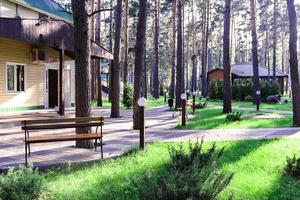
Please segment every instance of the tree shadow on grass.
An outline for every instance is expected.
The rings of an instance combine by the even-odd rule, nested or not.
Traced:
[[[221,163],[222,165],[235,163],[236,162],[240,160],[244,157],[255,151],[262,146],[277,140],[278,139],[271,139],[273,140],[268,139],[264,139],[262,140],[245,140],[237,141],[233,143],[229,146],[225,147],[224,153],[221,159]]]
[[[283,174],[281,177],[279,177],[272,187],[271,191],[266,195],[268,197],[265,199],[280,200],[299,200],[300,198],[300,184],[299,180],[297,180],[289,176]]]

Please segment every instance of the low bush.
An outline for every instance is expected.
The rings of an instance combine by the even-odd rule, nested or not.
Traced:
[[[196,104],[195,107],[195,109],[203,109],[207,107],[207,101],[204,101],[206,102]]]
[[[43,185],[44,179],[42,176],[40,176],[38,172],[31,167],[25,168],[26,167],[15,170],[16,169],[10,169],[6,175],[0,175],[0,199],[7,200],[28,200],[37,199],[43,189]]]
[[[125,84],[124,87],[123,101],[123,105],[128,109],[132,107],[133,105],[133,88],[131,84]]]
[[[246,96],[245,96],[244,100],[248,102],[253,102],[253,97],[249,95],[248,95]]]
[[[285,173],[288,175],[293,177],[297,179],[300,179],[300,158],[296,158],[296,155],[295,155],[291,158],[287,158],[287,163],[285,169]]]
[[[233,121],[231,122],[236,121],[240,121],[242,118],[242,114],[244,113],[240,112],[232,112],[234,113],[229,113],[226,117],[226,119],[229,121]]]
[[[142,177],[142,183],[135,183],[138,193],[139,199],[143,200],[154,199],[159,200],[178,199],[192,199],[211,200],[216,199],[217,195],[227,187],[232,180],[233,174],[224,172],[219,169],[219,161],[225,149],[217,150],[215,144],[210,147],[207,151],[203,150],[203,141],[189,144],[189,151],[185,151],[182,146],[169,148],[170,162],[165,166],[165,170],[159,174],[148,173]]]

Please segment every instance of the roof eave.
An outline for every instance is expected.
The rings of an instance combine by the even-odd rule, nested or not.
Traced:
[[[20,5],[27,8],[31,9],[40,13],[48,15],[50,17],[61,20],[65,21],[69,23],[73,24],[73,21],[72,20],[68,20],[60,16],[56,15],[53,14],[44,10],[40,9],[37,8],[24,3],[20,2],[16,0],[7,0],[9,1],[16,4]]]

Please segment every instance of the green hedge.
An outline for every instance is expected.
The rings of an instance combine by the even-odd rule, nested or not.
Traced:
[[[246,80],[235,80],[232,86],[232,96],[233,100],[245,101],[249,101],[249,96],[253,96],[253,86],[252,79],[248,79]],[[261,97],[262,101],[266,101],[266,98],[271,95],[275,95],[280,93],[278,81],[272,82],[273,83],[263,80],[260,81],[261,93]],[[212,99],[223,99],[223,81],[214,81],[210,84],[209,91],[209,97]]]

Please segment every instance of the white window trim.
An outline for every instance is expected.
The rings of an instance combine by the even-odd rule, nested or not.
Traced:
[[[5,81],[6,93],[9,94],[13,94],[22,93],[26,92],[27,88],[27,65],[22,63],[8,62],[6,62],[5,67]],[[16,67],[17,65],[21,65],[24,66],[24,91],[16,91],[17,84],[16,83],[17,79],[16,81]],[[7,78],[8,78],[7,75],[7,69],[9,65],[13,65],[15,69],[14,70],[14,90],[12,91],[13,90],[8,90],[7,83],[8,85]]]

